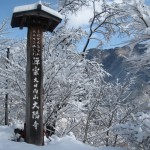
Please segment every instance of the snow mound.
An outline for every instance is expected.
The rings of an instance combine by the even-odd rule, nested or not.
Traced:
[[[45,137],[45,146],[38,146],[30,144],[28,144],[24,142],[17,142],[11,141],[11,139],[14,133],[13,132],[13,128],[6,126],[0,126],[0,150],[5,150],[3,149],[12,150],[49,150],[47,149],[54,150],[78,150],[76,149],[81,150],[125,150],[127,149],[119,148],[114,148],[108,147],[98,148],[94,147],[84,144],[81,142],[76,140],[73,134],[68,135],[61,138],[60,138],[56,136],[55,135],[51,137],[51,142],[47,139]]]

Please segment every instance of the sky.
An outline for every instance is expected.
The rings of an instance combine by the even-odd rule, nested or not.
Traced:
[[[27,29],[25,28],[23,28],[23,30],[18,29],[20,28],[13,28],[12,30],[10,24],[13,11],[14,7],[17,6],[26,5],[38,2],[38,0],[3,0],[1,1],[0,10],[0,24],[4,19],[8,19],[9,23],[8,24],[8,29],[9,34],[6,36],[9,38],[23,39],[26,38],[27,34]],[[84,10],[80,13],[84,15],[77,16],[73,15],[70,16],[71,19],[69,23],[70,26],[77,27],[81,25],[82,26],[87,24],[92,13],[92,9],[91,11],[89,7],[89,9],[82,9]],[[95,47],[96,44],[93,40],[88,48],[92,48]],[[53,6],[56,2],[56,0],[46,0],[48,2],[50,2]],[[82,42],[81,44],[80,42],[81,46],[79,49],[82,49]],[[115,42],[117,41],[115,40],[114,40]],[[44,0],[41,1],[46,1]]]
[[[25,28],[22,29],[24,30],[21,30],[18,28],[11,29],[10,23],[14,7],[17,6],[26,5],[38,2],[38,0],[1,0],[0,11],[0,23],[5,19],[7,18],[9,20],[8,27],[8,32],[10,32],[7,36],[11,38],[12,37],[17,39],[21,39],[26,38],[27,33],[27,29]],[[70,26],[76,27],[85,25],[87,24],[92,13],[92,9],[91,11],[89,7],[89,9],[83,9],[82,12],[79,13],[83,15],[78,16],[72,15],[71,14]],[[114,36],[111,41],[111,42],[106,44],[105,48],[118,47],[124,45],[119,43],[122,43],[128,40],[128,38],[127,37],[123,39],[119,38],[116,37],[118,36]],[[57,0],[43,0],[41,1],[46,1],[52,3],[50,4],[55,5],[56,1]],[[95,47],[96,43],[92,41],[89,47],[90,48]],[[150,0],[145,0],[146,3],[150,4]],[[82,48],[82,43],[81,46]]]
[[[26,33],[24,30],[23,32],[16,28],[15,29],[11,29],[11,25],[10,24],[13,11],[13,10],[15,6],[24,5],[29,3],[33,3],[37,1],[35,0],[2,0],[0,7],[0,24],[3,20],[7,19],[8,21],[8,30],[6,30],[10,33],[6,36],[10,37],[19,38],[24,38],[26,34]]]
[[[21,39],[25,38],[27,34],[27,29],[25,28],[23,28],[23,30],[18,29],[20,28],[15,28],[11,29],[11,25],[10,24],[13,12],[14,7],[24,5],[32,4],[37,2],[40,0],[1,0],[0,11],[0,24],[1,24],[3,20],[7,19],[8,21],[8,30],[9,34],[7,36],[11,38],[12,37],[14,38]],[[54,2],[58,0],[47,0],[45,1],[50,2],[52,5],[56,3]],[[42,0],[44,1],[46,0],[44,0]]]

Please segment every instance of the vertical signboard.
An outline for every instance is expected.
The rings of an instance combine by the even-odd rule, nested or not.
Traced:
[[[43,143],[43,111],[42,113],[43,107],[42,95],[43,89],[43,79],[42,60],[42,38],[43,32],[41,27],[39,26],[33,26],[28,28],[27,49],[27,69],[26,67],[27,74],[26,83],[27,81],[26,92],[27,90],[26,97],[27,97],[26,112],[26,137],[30,137],[29,138],[25,140],[29,143],[33,143],[38,145],[38,143]]]

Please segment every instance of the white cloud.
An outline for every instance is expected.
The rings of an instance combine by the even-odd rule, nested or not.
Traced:
[[[123,0],[114,0],[115,3],[123,3]]]
[[[83,7],[82,9],[75,14],[70,14],[68,15],[69,19],[69,26],[75,27],[84,26],[88,25],[89,23],[90,17],[91,19],[93,15],[93,11],[91,7]]]
[[[89,6],[83,7],[82,8],[82,9],[77,12],[75,13],[77,14],[68,14],[69,20],[69,26],[76,27],[83,26],[87,26],[89,23],[90,18],[94,17],[93,16],[94,11],[93,8],[93,3],[91,2],[90,1]],[[96,11],[100,12],[101,11],[101,7],[102,1],[98,2],[95,2],[95,7]]]

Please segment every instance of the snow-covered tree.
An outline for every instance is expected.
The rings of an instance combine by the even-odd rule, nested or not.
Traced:
[[[7,48],[3,46],[9,41],[5,36],[5,35],[9,33],[8,31],[8,27],[7,26],[8,20],[7,19],[3,20],[0,24],[0,51],[1,51],[5,48]]]
[[[149,111],[148,113],[139,112],[136,114],[132,114],[130,120],[125,123],[126,124],[121,124],[115,125],[113,129],[116,133],[120,135],[129,143],[130,147],[130,149],[134,149],[135,148],[139,150],[149,150],[150,148],[150,115]]]
[[[133,38],[132,41],[133,42],[141,42],[150,40],[150,28],[149,30],[150,24],[150,20],[149,22],[150,16],[150,7],[144,3],[144,0],[133,0],[127,1],[123,0],[121,4],[120,5],[122,9],[123,14],[127,17],[128,17],[126,21],[123,25],[122,23],[124,29],[129,31],[130,35],[131,33]]]
[[[90,1],[86,0],[60,0],[60,12],[62,12],[69,20],[68,14],[74,14],[83,15],[79,13],[81,12],[82,13],[82,9],[88,9],[91,13],[89,17],[89,22],[83,27],[81,28],[85,29],[86,33],[87,33],[85,37],[84,38],[84,42],[82,51],[85,52],[87,49],[88,51],[88,46],[91,42],[92,41],[97,41],[94,43],[98,43],[94,46],[97,47],[101,47],[108,42],[115,33],[120,31],[120,22],[118,22],[117,17],[120,13],[120,9],[116,9],[116,7],[111,1],[107,0],[94,0]]]
[[[86,101],[85,94],[86,90],[95,79],[99,76],[99,80],[102,80],[106,73],[98,63],[89,61],[85,59],[80,53],[76,51],[77,48],[76,43],[84,36],[84,32],[80,28],[76,29],[68,29],[63,24],[60,28],[50,35],[48,34],[45,35],[43,48],[44,78],[44,88],[43,92],[44,104],[44,111],[45,125],[50,124],[50,126],[56,126],[56,122],[63,118],[71,119],[71,115],[68,113],[75,113],[81,105],[81,101]],[[22,42],[16,43],[11,53],[11,58],[9,59],[2,57],[5,61],[1,67],[0,72],[1,84],[1,94],[9,93],[9,99],[11,99],[9,112],[10,111],[9,117],[12,119],[24,119],[25,95],[25,84],[26,80],[25,76],[26,58],[26,41]],[[6,84],[9,82],[8,89],[2,87],[4,87],[3,83]],[[70,129],[67,128],[69,131],[72,127],[71,126]],[[89,71],[87,73],[87,67]]]
[[[44,102],[46,105],[48,112],[45,122],[54,126],[56,121],[62,118],[62,114],[64,114],[63,112],[67,111],[71,104],[70,100],[71,100],[73,105],[73,101],[78,101],[79,94],[84,92],[83,88],[84,82],[84,73],[83,75],[84,67],[84,62],[82,56],[76,51],[76,47],[75,43],[81,38],[82,34],[85,34],[79,29],[73,29],[69,30],[64,27],[65,26],[61,27],[53,34],[51,36],[47,35],[46,36],[44,43],[44,76]]]
[[[143,53],[140,57],[132,56],[130,57],[128,61],[132,62],[133,65],[136,71],[139,71],[139,69],[149,69],[150,67],[149,57],[150,55],[150,15],[150,7],[147,3],[146,5],[144,0],[123,0],[119,2],[119,5],[117,2],[117,9],[120,9],[120,14],[118,17],[118,18],[120,21],[122,29],[122,32],[125,32],[129,34],[130,36],[130,40],[127,42],[134,44],[141,43],[145,44],[145,51],[143,51]]]
[[[9,55],[9,60],[6,55],[6,54],[1,55],[1,59],[0,76],[1,85],[0,83],[1,90],[0,91],[2,97],[2,103],[4,103],[5,97],[7,93],[8,95],[8,105],[9,115],[9,119],[13,119],[22,118],[24,113],[23,108],[25,105],[25,73],[26,55],[23,46],[24,46],[22,42],[18,43],[18,45],[15,41],[15,45],[10,45],[13,47],[9,47],[10,54]],[[3,114],[1,117],[3,116],[4,118],[4,111]],[[4,110],[3,108],[0,110]],[[11,121],[13,120],[9,120],[9,122]],[[5,106],[3,105],[2,105],[0,106]],[[20,107],[19,108],[19,109],[16,108]]]
[[[93,0],[92,2],[88,0],[60,0],[60,7],[59,11],[66,17],[63,22],[53,33],[44,35],[43,44],[44,87],[43,91],[44,123],[50,131],[52,128],[51,134],[56,131],[57,134],[61,136],[73,131],[77,138],[86,143],[97,146],[103,145],[108,146],[124,146],[126,143],[126,138],[119,133],[114,131],[113,127],[117,124],[128,124],[132,118],[132,113],[135,117],[138,111],[146,113],[149,107],[148,104],[149,95],[147,94],[134,100],[130,96],[132,92],[131,88],[133,84],[133,80],[128,80],[124,82],[108,83],[104,80],[105,75],[108,75],[103,69],[101,64],[99,64],[93,60],[85,60],[85,54],[91,40],[98,40],[100,46],[104,44],[104,41],[109,41],[112,36],[116,31],[129,32],[133,32],[137,40],[142,41],[147,41],[149,38],[148,31],[149,27],[145,25],[149,24],[146,19],[149,15],[149,8],[141,1],[137,0],[127,1],[122,1],[125,3],[114,3],[114,1],[106,0]],[[9,94],[9,120],[11,123],[14,119],[18,119],[24,121],[26,97],[26,68],[26,41],[15,43],[11,45],[10,52],[10,57],[9,61],[4,55],[1,55],[0,78],[0,92],[2,100],[8,92]],[[84,28],[72,28],[68,27],[68,13],[75,13],[84,7],[91,7],[94,16],[89,19],[89,23],[86,29],[86,33]],[[0,124],[4,123],[4,114],[3,99],[0,103]],[[82,41],[83,47],[81,54],[78,50],[78,42]],[[145,144],[141,146],[146,146],[147,142],[145,138],[143,138]],[[143,121],[139,122],[138,126],[142,125]],[[148,50],[146,56],[146,60],[148,60]],[[136,37],[141,37],[140,39]]]
[[[118,82],[114,84],[110,83],[102,83],[102,81],[96,79],[94,83],[91,84],[90,88],[87,89],[87,93],[86,96],[87,102],[84,106],[83,110],[85,115],[82,119],[82,122],[78,125],[81,127],[76,128],[74,133],[82,141],[92,145],[98,146],[102,145],[109,146],[122,146],[125,144],[121,137],[113,133],[111,129],[115,124],[119,123],[124,122],[129,118],[130,118],[131,113],[137,112],[137,111],[140,106],[138,103],[136,108],[134,106],[136,102],[135,98],[134,100],[129,99],[129,98],[132,93],[132,91],[130,91],[130,87],[135,83],[131,80],[129,80],[123,83]]]

